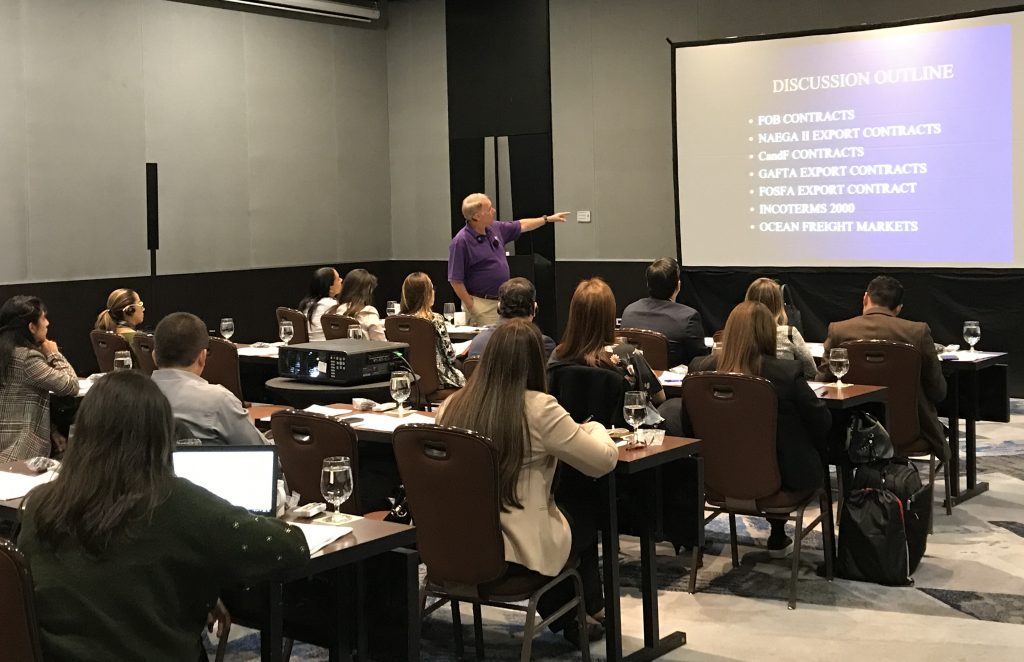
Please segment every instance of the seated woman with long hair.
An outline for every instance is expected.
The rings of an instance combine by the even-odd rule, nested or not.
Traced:
[[[280,520],[256,516],[173,474],[174,420],[169,402],[149,377],[134,371],[116,371],[98,380],[80,405],[75,430],[56,480],[32,490],[24,501],[19,546],[31,565],[43,656],[50,662],[129,660],[196,660],[199,656],[199,636],[221,588],[259,580],[275,572],[304,565],[309,557],[303,533]]]
[[[310,341],[321,341],[326,339],[321,323],[321,319],[324,313],[339,306],[334,297],[342,290],[342,280],[336,270],[330,267],[321,267],[314,272],[307,295],[300,303],[298,309],[307,317],[308,335]]]
[[[434,299],[434,288],[428,275],[422,272],[414,272],[406,277],[402,286],[400,314],[424,318],[432,322],[437,333],[435,345],[436,366],[439,379],[443,388],[460,388],[466,385],[466,377],[455,365],[456,353],[449,337],[444,317],[432,310]]]
[[[656,405],[666,400],[663,387],[645,359],[629,343],[615,343],[615,323],[616,301],[610,287],[601,278],[590,278],[579,283],[570,302],[568,320],[560,343],[556,346],[549,359],[549,365],[568,363],[610,369],[621,373],[629,383],[631,390],[645,390]]]
[[[128,343],[130,348],[138,326],[143,322],[145,307],[138,293],[132,289],[123,288],[112,291],[108,297],[105,308],[98,315],[93,329],[113,332],[122,336]]]
[[[50,395],[71,396],[78,394],[79,383],[74,369],[60,352],[57,343],[47,338],[49,322],[46,308],[39,298],[27,296],[14,296],[7,300],[0,309],[0,463],[24,460],[34,456],[48,456],[51,452]]]
[[[579,558],[587,611],[593,615],[603,610],[597,560],[596,535],[591,530],[582,536],[556,505],[552,497],[552,481],[559,460],[595,478],[614,469],[619,452],[603,427],[595,422],[579,425],[546,391],[546,378],[540,331],[527,319],[512,319],[497,328],[467,386],[450,397],[440,408],[437,419],[440,424],[470,429],[489,438],[498,452],[501,504],[500,522],[504,539],[505,557],[510,566],[521,566],[546,576],[555,576],[563,570],[573,550]],[[578,644],[578,629],[571,626],[571,613],[552,623],[552,629],[564,629],[566,637]],[[542,615],[553,612],[566,596],[546,596],[538,607]],[[588,637],[600,636],[601,628],[592,624]]]
[[[769,380],[775,388],[778,401],[776,445],[782,487],[793,492],[821,487],[824,481],[822,456],[825,451],[826,437],[831,424],[831,416],[825,405],[815,394],[805,379],[800,361],[776,358],[776,320],[769,309],[759,302],[746,301],[737,305],[730,314],[725,326],[721,349],[709,356],[696,359],[691,365],[691,371],[714,371],[758,376]],[[770,520],[771,532],[768,543],[769,552],[775,557],[784,557],[793,543],[785,534],[785,520]],[[682,428],[690,434],[684,403],[681,404]]]
[[[337,299],[338,305],[336,309],[330,312],[352,317],[358,320],[362,329],[364,337],[368,339],[382,341],[386,340],[383,323],[376,308],[372,305],[374,292],[378,282],[377,278],[364,269],[359,268],[349,271],[344,278]]]
[[[788,320],[783,303],[783,296],[782,289],[779,283],[772,279],[762,277],[753,281],[746,291],[745,300],[759,302],[765,305],[772,314],[776,322],[776,358],[785,359],[794,359],[800,362],[803,367],[804,376],[810,380],[814,379],[817,369],[815,362],[799,330],[795,327],[788,324]]]

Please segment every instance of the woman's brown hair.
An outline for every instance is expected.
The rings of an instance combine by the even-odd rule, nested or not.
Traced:
[[[783,305],[783,298],[781,286],[773,279],[762,277],[752,282],[746,291],[745,300],[760,302],[766,306],[775,319],[777,325],[785,325],[789,322]]]
[[[614,342],[615,317],[616,305],[614,295],[608,285],[600,278],[591,278],[580,282],[575,291],[570,303],[567,324],[561,340],[555,350],[558,359],[568,361],[577,361],[590,366],[596,366],[607,362],[604,356],[604,347]]]
[[[717,363],[717,370],[721,372],[732,372],[756,376],[760,376],[763,356],[775,357],[776,347],[776,325],[768,308],[760,302],[746,301],[737,305],[730,314],[725,325],[722,341],[723,345]]]
[[[106,308],[99,313],[93,329],[115,332],[120,324],[127,324],[127,318],[135,312],[136,301],[139,297],[136,291],[126,288],[122,288],[112,291],[107,300]]]
[[[337,296],[338,305],[337,309],[343,314],[353,316],[358,313],[365,307],[373,304],[373,294],[378,282],[376,277],[364,269],[359,268],[349,271],[344,277],[341,290]],[[334,312],[333,308],[330,312]]]
[[[401,314],[432,318],[431,301],[434,288],[428,275],[422,272],[415,272],[408,275],[402,284],[401,297]]]
[[[497,326],[486,346],[479,365],[470,378],[466,386],[448,399],[438,420],[439,424],[469,429],[489,438],[498,452],[500,492],[503,510],[522,507],[516,488],[529,438],[529,430],[525,412],[525,398],[527,390],[546,392],[546,376],[541,337],[538,328],[525,318],[515,318]]]
[[[172,458],[174,420],[169,402],[153,381],[139,371],[116,371],[107,374],[94,384],[78,408],[74,434],[65,453],[62,469],[55,480],[32,491],[27,498],[34,507],[33,520],[40,539],[56,548],[70,540],[92,553],[100,555],[116,536],[123,534],[132,522],[151,515],[155,508],[168,496],[173,475]]]

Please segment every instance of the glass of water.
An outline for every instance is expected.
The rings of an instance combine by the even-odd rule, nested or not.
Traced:
[[[391,316],[397,314],[400,308],[398,302],[393,300],[388,300],[386,306],[386,312],[387,316]]]
[[[354,487],[350,458],[342,456],[333,456],[323,459],[321,479],[321,492],[325,500],[334,506],[334,512],[329,521],[338,522],[342,521],[340,514],[340,506],[351,497]]]
[[[235,329],[234,323],[232,318],[222,318],[220,322],[220,330],[221,334],[226,340],[230,340],[234,333]]]
[[[838,389],[847,385],[841,382],[841,377],[849,371],[849,362],[847,349],[843,348],[832,348],[829,354],[829,369],[837,378],[835,385]]]
[[[396,371],[391,373],[390,386],[390,391],[393,398],[398,404],[397,415],[401,416],[406,415],[402,404],[411,396],[411,375],[406,371]]]
[[[363,338],[363,334],[361,326],[352,324],[348,326],[347,333],[348,339],[354,339],[358,340]]]
[[[453,325],[455,316],[455,304],[452,302],[447,302],[443,304],[443,315],[446,320],[448,324]]]
[[[970,352],[975,352],[975,345],[979,342],[981,334],[980,325],[979,321],[965,321],[963,328],[963,336],[965,340],[970,347]]]
[[[287,320],[282,320],[279,325],[279,337],[282,342],[286,344],[290,343],[290,342],[294,336],[294,330],[292,322]]]
[[[638,427],[646,420],[646,393],[642,391],[626,391],[624,398],[623,412],[626,421],[633,429],[633,445],[639,444],[639,437],[637,433]]]
[[[133,366],[132,356],[130,351],[126,350],[115,351],[114,356],[113,367],[115,371],[124,370],[130,370]]]

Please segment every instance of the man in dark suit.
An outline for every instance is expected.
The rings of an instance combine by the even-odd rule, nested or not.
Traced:
[[[646,271],[646,279],[650,296],[629,304],[622,313],[621,323],[624,328],[637,328],[655,331],[664,334],[668,341],[668,361],[670,366],[689,363],[693,358],[706,354],[704,331],[699,313],[695,309],[674,301],[681,288],[680,267],[674,258],[659,258],[650,264]]]
[[[921,355],[921,370],[918,403],[918,413],[922,435],[938,458],[946,459],[949,453],[942,426],[938,420],[936,405],[946,397],[946,386],[929,326],[925,323],[900,319],[904,289],[899,281],[889,276],[878,276],[870,282],[862,300],[863,312],[861,316],[830,324],[824,346],[826,358],[830,349],[850,340],[888,340],[907,343],[917,348]],[[829,373],[822,371],[818,373],[818,379],[835,380]]]

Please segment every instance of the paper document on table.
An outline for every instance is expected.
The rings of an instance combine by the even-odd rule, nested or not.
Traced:
[[[353,413],[347,410],[339,409],[327,406],[313,404],[303,410],[307,412],[320,414],[331,417],[336,417]]]
[[[275,346],[267,347],[241,347],[237,348],[237,354],[240,356],[247,356],[271,358],[277,358],[279,347]]]
[[[464,334],[477,334],[484,328],[482,327],[471,326],[465,325],[459,326],[451,325],[447,325],[447,329],[449,333]]]
[[[0,500],[4,500],[22,498],[33,488],[51,481],[56,477],[56,472],[50,471],[40,474],[27,475],[14,473],[4,471],[0,473]]]
[[[340,527],[328,525],[303,523],[291,522],[289,525],[302,531],[305,536],[310,555],[312,555],[331,543],[352,532],[352,527]]]
[[[362,420],[351,425],[358,430],[362,429],[383,432],[391,432],[401,425],[415,423],[423,423],[430,424],[435,423],[435,418],[418,413],[412,413],[401,417],[382,414],[374,414],[362,412],[358,415]]]
[[[807,342],[806,345],[812,357],[817,358],[824,358],[824,343],[815,343]]]
[[[684,377],[684,375],[668,371],[664,371],[659,378],[659,381],[664,385],[681,385]]]
[[[456,356],[462,356],[467,352],[472,342],[473,341],[456,342],[452,343]]]

